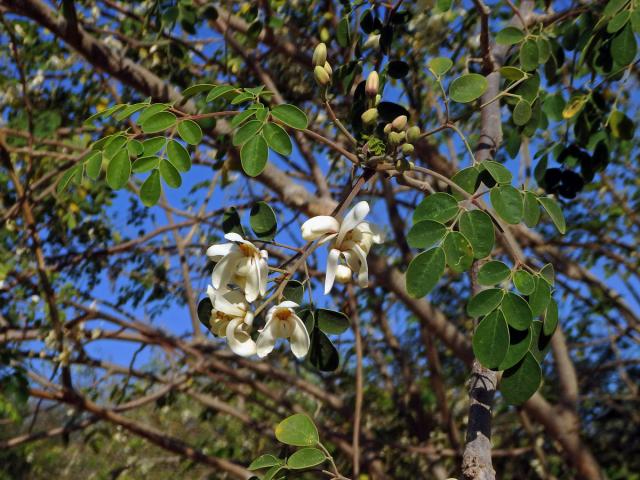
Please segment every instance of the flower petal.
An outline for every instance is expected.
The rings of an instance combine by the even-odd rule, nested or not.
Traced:
[[[233,232],[231,232],[224,235],[225,239],[230,240],[228,241],[235,242],[244,243],[247,241],[242,238],[242,236],[237,233]]]
[[[259,357],[262,358],[266,356],[273,351],[275,344],[276,338],[273,331],[273,322],[269,321],[261,331],[256,342],[256,352]]]
[[[365,252],[356,244],[352,250],[356,253],[360,264],[360,267],[358,273],[358,285],[363,288],[366,288],[368,285],[368,267]]]
[[[245,297],[248,302],[252,302],[257,299],[260,293],[260,269],[256,261],[256,259],[252,258],[248,272],[245,278],[246,279],[245,290]]]
[[[301,225],[302,236],[305,240],[310,241],[315,240],[325,235],[330,234],[337,233],[340,227],[340,223],[332,216],[317,216],[309,219]]]
[[[310,347],[310,338],[307,330],[301,319],[296,315],[291,315],[295,323],[290,339],[291,349],[294,355],[298,358],[302,358],[307,354]]]
[[[340,251],[336,249],[331,249],[328,256],[327,262],[327,266],[325,282],[325,286],[324,293],[328,294],[331,290],[335,280],[336,271],[340,254]]]
[[[227,243],[225,244],[218,244],[210,246],[206,251],[206,255],[212,260],[217,261],[221,258],[227,255],[237,248],[233,243]]]
[[[356,204],[346,215],[343,221],[342,221],[336,242],[339,245],[342,241],[348,232],[355,228],[366,217],[370,210],[369,204],[365,201],[361,201]]]
[[[290,309],[296,308],[299,306],[298,304],[292,301],[290,301],[286,300],[288,301],[284,301],[277,305],[277,308],[292,308]]]
[[[223,293],[218,292],[213,302],[213,306],[215,310],[220,311],[227,315],[234,317],[244,317],[247,309],[242,292],[236,290]]]
[[[212,284],[214,288],[219,289],[227,285],[232,282],[238,263],[243,257],[241,253],[237,252],[233,252],[224,256],[220,260],[215,266],[212,273]]]
[[[259,292],[260,296],[265,296],[266,292],[268,280],[268,266],[267,262],[264,257],[258,260],[259,272]]]
[[[246,331],[238,330],[238,327],[242,327],[243,323],[244,323],[242,318],[236,318],[229,322],[226,329],[226,335],[228,344],[230,348],[235,354],[246,357],[254,355],[257,350],[256,342],[254,342]]]

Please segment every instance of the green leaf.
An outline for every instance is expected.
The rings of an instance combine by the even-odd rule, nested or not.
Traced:
[[[178,123],[177,129],[178,133],[183,140],[187,143],[191,145],[196,145],[200,143],[202,139],[203,135],[201,128],[196,122],[189,120],[184,120]]]
[[[532,110],[530,104],[525,100],[520,100],[514,108],[513,113],[513,117],[514,124],[518,126],[522,126],[527,124],[531,118],[532,114]]]
[[[539,37],[536,42],[538,49],[538,60],[539,64],[544,64],[548,62],[551,57],[551,45],[549,41],[545,38]]]
[[[245,233],[241,224],[241,220],[239,215],[235,207],[230,207],[223,213],[222,226],[223,231],[225,234],[230,233],[236,233],[244,237]]]
[[[480,285],[487,286],[492,286],[501,283],[509,277],[511,271],[507,265],[499,261],[490,261],[480,267],[477,277],[477,280]]]
[[[271,207],[266,202],[260,201],[253,205],[251,209],[249,222],[251,227],[257,238],[264,240],[272,240],[276,234],[277,226],[277,221],[275,213]]]
[[[533,70],[537,68],[539,64],[539,53],[537,44],[535,40],[527,40],[521,45],[519,55],[520,65],[523,70],[528,72]]]
[[[349,16],[347,15],[340,19],[337,30],[336,34],[336,38],[338,43],[341,47],[345,48],[349,46],[351,42],[351,34],[350,29]]]
[[[86,169],[86,173],[89,178],[96,180],[99,176],[101,170],[102,164],[102,154],[98,151],[94,151],[88,155],[84,162]]]
[[[531,326],[532,336],[532,341],[530,347],[530,352],[539,363],[541,363],[551,347],[551,336],[547,335],[543,332],[543,322],[539,321],[534,321]]]
[[[637,44],[631,24],[627,23],[625,27],[615,36],[611,42],[611,54],[614,60],[619,64],[625,66],[633,62],[635,58],[637,49]]]
[[[314,423],[310,417],[304,414],[294,414],[281,422],[275,427],[275,435],[277,440],[284,444],[296,446],[314,446],[318,444],[319,440],[318,432]]]
[[[189,153],[184,146],[175,140],[169,140],[166,149],[168,159],[178,171],[185,172],[191,169],[191,159]]]
[[[166,137],[153,137],[148,139],[147,139],[142,142],[143,148],[143,153],[145,156],[158,154],[157,153],[164,147],[166,143]]]
[[[173,188],[177,188],[181,186],[182,182],[180,174],[176,168],[174,167],[172,163],[164,159],[161,159],[159,165],[159,170],[162,178],[168,186]]]
[[[417,223],[424,220],[430,220],[445,223],[454,218],[457,214],[459,209],[458,202],[452,195],[442,192],[437,192],[426,197],[416,208],[413,215],[413,223]]]
[[[603,11],[603,16],[612,16],[616,14],[620,9],[628,3],[628,0],[609,0],[606,6]]]
[[[127,150],[120,150],[109,162],[106,173],[106,181],[110,188],[116,190],[124,187],[127,183],[131,173],[131,163]]]
[[[168,109],[168,105],[164,104],[152,104],[143,111],[137,119],[137,123],[141,125],[143,123],[148,119],[157,113],[162,112]]]
[[[283,297],[287,300],[292,301],[298,304],[302,303],[304,295],[304,285],[300,282],[296,280],[291,280],[287,282],[287,283],[283,291]]]
[[[540,216],[540,207],[537,200],[537,196],[531,192],[525,190],[524,195],[524,201],[523,218],[524,222],[527,226],[531,228],[536,226],[539,220]]]
[[[242,146],[240,154],[242,167],[245,173],[251,177],[254,177],[260,174],[266,166],[268,158],[268,147],[266,142],[262,136],[256,135]]]
[[[483,75],[472,73],[460,76],[452,81],[449,87],[449,95],[452,100],[459,103],[469,103],[481,97],[488,87],[488,81]]]
[[[543,313],[546,310],[551,298],[551,288],[547,282],[547,281],[540,277],[536,277],[536,286],[534,291],[529,298],[529,305],[532,311],[533,317],[537,317]]]
[[[419,248],[424,249],[429,248],[439,243],[444,237],[447,231],[446,227],[441,223],[430,220],[422,220],[412,226],[407,235],[407,243],[413,248]]]
[[[231,105],[238,105],[254,99],[254,95],[248,92],[242,92],[234,97],[231,101]]]
[[[319,308],[317,308],[315,317],[319,329],[328,334],[339,335],[345,332],[349,327],[349,318],[344,313],[337,311]]]
[[[316,448],[302,448],[291,455],[287,461],[287,466],[291,469],[296,470],[310,468],[321,464],[328,459],[323,452]]]
[[[133,139],[132,139],[127,142],[127,146],[126,147],[130,155],[130,156],[134,157],[143,154],[144,148],[141,142],[137,140]]]
[[[271,110],[271,115],[286,125],[296,129],[307,129],[308,122],[306,114],[296,106],[288,104],[277,105],[277,106]]]
[[[505,66],[498,69],[501,76],[510,81],[516,81],[524,78],[527,74],[523,71],[518,68],[510,66]]]
[[[498,367],[505,357],[507,353],[509,345],[509,329],[501,311],[494,311],[485,317],[479,324],[474,334],[472,343],[474,355],[485,368],[494,369]]]
[[[524,39],[524,33],[520,29],[510,26],[503,29],[498,32],[495,38],[496,43],[500,45],[512,45],[516,44],[520,42]]]
[[[283,465],[277,465],[272,467],[265,473],[265,474],[262,479],[263,480],[274,480],[277,474],[285,468]],[[280,477],[276,480],[282,480],[283,478],[284,477]]]
[[[144,121],[141,126],[143,132],[148,134],[163,131],[173,126],[177,121],[176,117],[172,112],[164,112],[157,113]]]
[[[120,151],[124,148],[127,142],[127,137],[123,135],[115,135],[108,140],[104,145],[104,153],[107,159],[112,158]]]
[[[230,123],[232,127],[236,128],[247,120],[257,114],[255,109],[249,109],[242,112],[241,112],[233,117]]]
[[[498,367],[499,370],[505,370],[514,366],[524,357],[529,350],[532,340],[532,333],[531,328],[524,330],[518,330],[509,326],[509,347],[506,355]]]
[[[56,187],[56,191],[59,195],[65,190],[72,181],[77,183],[82,179],[83,165],[79,163],[63,173]]]
[[[242,145],[259,133],[263,123],[257,120],[253,120],[248,122],[237,130],[234,135],[232,142],[234,146],[238,146]]]
[[[554,198],[550,197],[538,197],[538,200],[550,217],[559,232],[562,234],[566,233],[566,224],[563,213],[561,208]]]
[[[535,287],[535,278],[531,274],[524,270],[517,270],[514,275],[513,280],[514,284],[518,291],[525,295],[529,295],[534,291]]]
[[[263,135],[269,147],[274,151],[284,156],[289,156],[292,151],[292,142],[286,130],[279,125],[274,123],[266,123],[263,129]]]
[[[114,117],[117,121],[121,121],[127,118],[132,115],[138,111],[144,109],[149,105],[146,103],[137,103],[128,106],[118,112]]]
[[[504,295],[504,290],[494,288],[481,291],[472,297],[468,302],[466,310],[468,315],[475,318],[488,314],[497,308],[500,304]]]
[[[216,86],[212,84],[197,84],[189,87],[182,92],[183,101],[197,94],[209,91]]]
[[[153,169],[157,167],[159,163],[160,158],[156,156],[143,156],[145,157],[140,157],[133,162],[132,171],[135,173],[143,173]]]
[[[490,196],[491,202],[498,215],[509,224],[518,224],[522,218],[524,205],[523,204],[523,198],[521,192],[510,185],[503,185],[492,188],[490,192]]]
[[[209,93],[206,98],[206,102],[212,102],[220,97],[236,90],[237,88],[229,85],[220,85],[213,88]]]
[[[499,387],[505,399],[508,403],[518,405],[523,403],[531,397],[538,389],[542,380],[542,372],[540,366],[531,353],[527,353],[519,363],[504,372]]]
[[[161,193],[161,189],[160,174],[158,170],[154,169],[141,186],[140,191],[140,197],[144,205],[148,207],[155,205],[158,201]]]
[[[528,329],[532,321],[532,313],[528,303],[520,296],[512,292],[509,292],[505,294],[500,307],[508,324],[515,329],[522,330]]]
[[[544,265],[540,271],[541,278],[543,278],[550,286],[554,286],[555,274],[553,265],[549,263],[549,264]]]
[[[431,72],[437,77],[439,77],[447,73],[451,69],[453,65],[453,61],[448,58],[444,57],[438,57],[431,59],[428,63],[428,67]]]
[[[558,305],[556,301],[552,297],[547,307],[544,319],[544,327],[543,329],[544,335],[551,336],[555,331],[559,322]]]
[[[494,161],[488,160],[480,163],[480,166],[485,168],[489,173],[494,180],[499,184],[510,184],[513,177],[510,171],[503,165]]]
[[[280,466],[284,464],[284,461],[271,454],[264,454],[256,459],[249,465],[248,470],[256,470],[276,466]]]
[[[436,6],[438,10],[438,11],[443,12],[449,11],[452,5],[452,0],[436,0]]]
[[[495,235],[493,223],[490,217],[484,212],[480,210],[471,210],[463,213],[460,218],[459,223],[459,230],[466,238],[470,243],[473,249],[474,258],[478,259],[486,257],[492,253],[495,240]]]
[[[322,331],[315,327],[311,334],[311,344],[308,357],[311,364],[321,371],[330,372],[335,371],[339,365],[339,356],[336,348],[330,340]]]
[[[445,254],[441,246],[433,249],[423,252],[413,258],[408,267],[405,278],[407,291],[409,295],[415,298],[420,298],[428,294],[434,288],[441,277],[444,273],[445,267]]]
[[[469,269],[473,261],[473,249],[467,238],[460,232],[453,231],[448,233],[444,239],[443,246],[445,253],[446,262],[454,272],[460,273]]]
[[[211,314],[213,307],[212,303],[209,297],[206,297],[200,301],[197,306],[197,313],[199,321],[208,329],[212,328],[211,327],[210,322]]]
[[[475,193],[480,184],[480,177],[479,179],[480,171],[476,166],[471,166],[463,169],[454,174],[451,180],[459,186],[465,191],[470,194]],[[461,201],[466,198],[463,194],[455,189],[451,188],[451,192],[456,200]]]

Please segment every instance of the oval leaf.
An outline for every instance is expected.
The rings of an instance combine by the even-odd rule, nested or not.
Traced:
[[[249,222],[253,231],[259,239],[266,240],[270,240],[274,238],[277,228],[277,221],[275,213],[271,207],[265,202],[260,201],[253,205],[250,212],[250,218]]]
[[[413,222],[417,223],[424,220],[430,220],[442,223],[446,223],[457,215],[459,209],[457,200],[452,195],[442,192],[437,192],[426,197],[416,208],[413,215]]]
[[[472,343],[474,355],[483,366],[490,369],[494,369],[498,367],[505,357],[509,346],[509,329],[501,311],[494,311],[483,319],[479,324],[474,334]]]
[[[518,224],[522,218],[523,214],[523,200],[521,192],[510,185],[505,185],[492,188],[490,194],[491,202],[498,215],[509,224]]]
[[[203,134],[200,126],[196,122],[189,120],[184,120],[179,123],[177,129],[178,133],[183,140],[187,143],[192,145],[196,145],[200,143],[202,139]]]
[[[417,255],[409,264],[406,274],[406,288],[409,295],[415,298],[420,298],[428,294],[434,288],[441,277],[444,273],[445,267],[445,254],[442,248],[438,247]]]
[[[484,76],[474,73],[466,74],[453,80],[449,88],[449,95],[451,99],[459,103],[469,103],[481,97],[488,87],[488,81]]]
[[[172,113],[163,111],[151,116],[144,121],[141,125],[142,131],[145,133],[154,133],[158,132],[163,131],[173,126],[176,122],[176,116]]]
[[[319,438],[317,429],[310,417],[304,414],[294,414],[278,424],[275,429],[275,436],[279,441],[288,445],[299,446],[314,446],[319,442]]]
[[[162,159],[159,164],[159,170],[163,180],[164,180],[167,185],[173,188],[177,188],[181,186],[182,182],[180,174],[176,168],[174,167],[172,163],[164,159]]]
[[[542,374],[540,366],[531,353],[527,353],[519,363],[504,372],[499,387],[506,401],[511,404],[520,405],[530,398],[539,388],[542,378]]]
[[[501,283],[509,277],[511,271],[507,265],[499,261],[490,261],[480,267],[477,277],[477,280],[480,285],[487,286],[492,286]]]
[[[441,223],[430,220],[422,220],[412,226],[407,235],[407,241],[410,247],[425,249],[430,248],[440,242],[444,237],[447,231],[446,227]]]
[[[349,327],[349,318],[342,312],[319,308],[316,312],[315,318],[319,329],[328,334],[339,335],[345,332]]]
[[[499,306],[505,293],[500,289],[487,289],[478,293],[469,300],[466,308],[468,315],[474,318],[489,314]]]
[[[508,324],[512,327],[519,330],[526,330],[530,325],[533,319],[531,309],[526,301],[520,296],[512,292],[508,292],[502,300],[501,307],[500,307]]]
[[[539,197],[538,200],[550,217],[559,232],[562,234],[566,233],[566,224],[562,210],[556,200],[551,197]]]
[[[460,232],[453,231],[446,235],[443,243],[443,247],[445,254],[446,262],[454,272],[460,273],[469,269],[473,261],[473,249],[467,238]]]
[[[459,230],[469,241],[473,249],[473,254],[476,259],[484,258],[491,254],[495,240],[495,235],[493,223],[488,214],[480,210],[471,210],[463,213],[460,218],[459,223]]]
[[[240,154],[242,167],[245,173],[251,177],[254,177],[260,174],[266,166],[268,158],[268,147],[264,138],[260,135],[256,135],[242,146]]]
[[[144,205],[148,207],[155,205],[158,201],[161,193],[161,189],[160,174],[158,170],[153,170],[147,179],[145,180],[140,189],[140,197]]]
[[[286,130],[279,125],[274,123],[267,123],[263,129],[263,135],[269,147],[274,151],[284,156],[289,156],[292,151],[292,142]]]
[[[116,190],[124,187],[127,183],[131,173],[131,162],[127,150],[120,150],[110,161],[107,168],[106,177],[107,184],[113,189]]]
[[[287,466],[293,470],[310,468],[321,464],[327,459],[324,453],[320,450],[316,448],[302,448],[291,455],[287,461]]]
[[[173,140],[169,140],[166,148],[166,152],[169,160],[178,171],[184,172],[188,171],[191,167],[191,159],[189,153],[185,147],[177,141]]]
[[[308,122],[306,114],[296,106],[288,104],[277,105],[277,106],[271,110],[271,115],[286,125],[296,129],[307,129]]]

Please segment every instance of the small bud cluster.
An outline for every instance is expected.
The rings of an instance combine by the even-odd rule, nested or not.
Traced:
[[[374,70],[369,73],[365,85],[365,93],[368,99],[370,108],[365,111],[360,117],[365,125],[372,125],[377,122],[379,113],[377,109],[377,106],[380,101],[381,97],[379,93],[379,74]]]
[[[316,47],[313,53],[312,60],[314,67],[314,77],[318,85],[323,88],[328,86],[331,82],[333,71],[331,66],[327,60],[327,48],[325,43],[319,43]]]

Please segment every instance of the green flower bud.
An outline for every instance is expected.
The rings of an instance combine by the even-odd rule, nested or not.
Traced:
[[[314,70],[314,76],[316,81],[320,86],[324,86],[328,85],[330,81],[330,77],[329,75],[324,68],[320,66],[316,66]]]
[[[392,128],[392,127],[391,123],[387,123],[384,128],[384,132],[385,134],[389,134],[391,132]]]
[[[379,84],[379,76],[375,70],[370,72],[367,78],[365,86],[365,92],[369,97],[374,97],[378,94]]]
[[[392,123],[392,127],[396,130],[403,130],[406,126],[408,121],[407,116],[403,115],[400,115],[394,119]]]
[[[393,131],[388,134],[388,138],[389,142],[392,146],[395,146],[401,143],[403,139],[403,136],[398,132],[393,132]]]
[[[380,38],[380,34],[372,34],[374,35],[369,35],[366,41],[364,42],[363,47],[364,49],[369,48],[377,49],[379,46]]]
[[[407,135],[407,141],[411,143],[415,143],[420,137],[421,131],[420,133],[420,128],[417,126],[413,126],[408,129],[406,133]]]
[[[414,147],[413,145],[409,143],[406,143],[402,145],[401,149],[403,154],[408,155],[412,154],[414,151]]]
[[[375,104],[376,106],[380,103],[381,99],[382,98],[380,94],[378,94],[377,96],[376,94],[375,100]]]
[[[319,43],[316,47],[313,53],[312,61],[314,66],[321,66],[321,67],[325,64],[327,57],[327,48],[325,43]]]
[[[369,125],[376,122],[378,117],[378,110],[375,108],[371,108],[367,110],[360,116],[362,120],[365,125]]]
[[[333,71],[331,65],[327,62],[325,62],[323,66],[324,70],[326,71],[329,76],[332,76]]]

